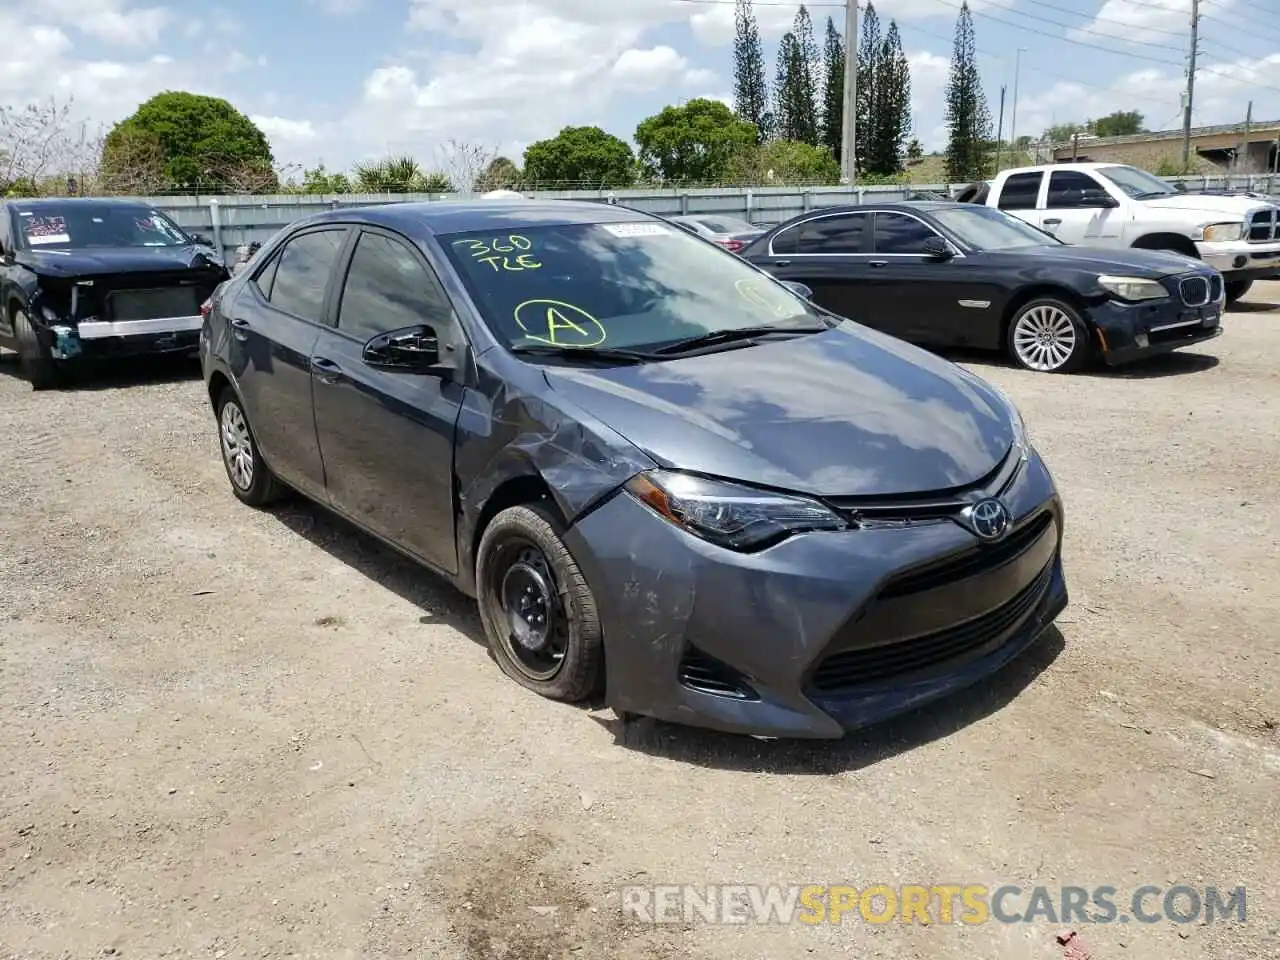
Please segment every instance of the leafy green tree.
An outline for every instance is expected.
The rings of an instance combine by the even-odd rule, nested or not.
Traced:
[[[262,193],[278,188],[278,180],[273,169],[274,160],[267,137],[251,120],[223,99],[184,92],[168,91],[157,95],[139,106],[135,113],[114,126],[104,141],[101,166],[109,173],[124,162],[124,155],[137,151],[139,141],[152,143],[162,158],[164,174],[172,189],[197,189],[205,192],[242,187],[250,179],[259,180]]]
[[[475,189],[480,192],[487,192],[496,190],[517,188],[521,182],[522,174],[515,162],[505,156],[499,156],[494,158],[476,180]]]
[[[1137,134],[1145,132],[1144,118],[1143,114],[1137,111],[1117,111],[1092,122],[1090,132],[1100,137],[1125,136]]]
[[[990,158],[986,145],[992,138],[990,113],[976,63],[976,51],[972,18],[967,1],[963,0],[956,26],[950,76],[945,96],[946,104],[945,116],[949,131],[949,140],[946,152],[946,173],[951,182],[971,181],[984,178],[988,172]]]
[[[386,158],[374,163],[359,164],[355,169],[355,188],[360,193],[453,193],[453,187],[447,176],[441,173],[424,171],[414,157],[407,155]]]
[[[595,126],[565,127],[555,137],[530,144],[524,154],[524,181],[528,188],[577,185],[618,188],[632,185],[635,177],[635,159],[632,149],[627,143]]]
[[[910,72],[896,23],[891,20],[873,65],[874,78],[871,102],[871,116],[867,140],[866,165],[868,172],[889,177],[903,171],[906,141],[911,125],[910,98]]]
[[[772,119],[769,108],[769,94],[760,35],[751,0],[736,0],[735,11],[734,70],[734,109],[741,118],[755,125],[760,141],[768,139],[772,129]]]
[[[329,173],[322,162],[315,168],[304,170],[301,192],[305,194],[328,195],[351,193],[352,187],[349,177],[345,174],[340,172]]]
[[[806,135],[809,129],[810,105],[805,99],[804,64],[802,49],[794,32],[787,32],[782,38],[778,47],[774,95],[775,103],[774,114],[776,118],[774,133],[779,139],[794,142],[807,142]]]
[[[728,175],[733,158],[744,149],[757,143],[758,132],[754,125],[738,117],[723,102],[696,97],[681,106],[669,106],[638,124],[634,139],[640,149],[639,158],[645,169],[667,181],[688,182],[716,182],[724,180]]]
[[[775,140],[742,151],[736,155],[731,165],[730,174],[734,182],[742,184],[834,184],[839,182],[841,171],[840,166],[827,147],[779,140]]]
[[[821,71],[823,65],[811,17],[806,7],[802,3],[798,8],[793,25],[793,30],[799,50],[799,63],[794,77],[799,86],[796,96],[796,103],[803,105],[800,115],[801,124],[799,141],[813,145],[821,144],[821,103],[818,91]]]
[[[846,52],[843,38],[835,26],[832,18],[828,17],[826,29],[823,59],[823,70],[822,141],[838,164],[841,160],[843,144],[844,103],[844,77],[846,65]]]
[[[1045,139],[1052,143],[1059,143],[1068,141],[1077,133],[1085,133],[1089,131],[1086,124],[1067,122],[1068,123],[1057,124],[1046,129],[1044,133]]]
[[[907,161],[912,164],[920,162],[923,158],[924,154],[923,146],[918,138],[913,137],[908,144],[906,152],[907,156]]]
[[[882,41],[879,19],[873,3],[868,2],[860,28],[857,55],[856,83],[855,159],[857,172],[861,173],[867,170],[870,143],[875,139],[874,104],[876,84],[876,66]]]

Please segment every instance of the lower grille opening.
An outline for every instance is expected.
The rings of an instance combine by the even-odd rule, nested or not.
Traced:
[[[811,684],[820,693],[831,694],[909,676],[958,659],[981,648],[1020,624],[1031,614],[1043,595],[1051,579],[1053,566],[1050,562],[1032,582],[1004,604],[984,615],[942,630],[906,641],[838,653],[822,661],[814,673]]]
[[[690,645],[679,665],[678,678],[683,686],[702,693],[740,700],[758,700],[759,696],[740,673],[717,659]]]

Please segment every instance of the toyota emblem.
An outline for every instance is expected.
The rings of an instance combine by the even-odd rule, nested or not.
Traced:
[[[983,540],[997,540],[1007,532],[1011,519],[1008,510],[999,499],[988,498],[977,502],[969,509],[969,523],[974,533]]]

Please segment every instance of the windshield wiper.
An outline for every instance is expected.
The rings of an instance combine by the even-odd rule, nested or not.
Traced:
[[[832,328],[826,324],[820,325],[792,326],[762,325],[720,330],[672,342],[656,349],[653,353],[665,356],[682,353],[706,347],[748,340],[761,336],[775,334],[802,334],[823,332]]]
[[[623,363],[639,363],[663,359],[655,354],[618,348],[576,347],[549,345],[521,345],[511,347],[511,352],[519,356],[534,358],[582,360],[588,362]]]
[[[1176,191],[1147,191],[1136,194],[1133,198],[1139,200],[1143,200],[1176,195]]]

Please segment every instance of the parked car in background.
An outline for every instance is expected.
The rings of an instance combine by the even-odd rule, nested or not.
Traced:
[[[824,738],[918,706],[989,675],[1033,643],[1069,601],[1061,561],[1063,506],[1049,472],[1028,440],[1021,417],[1001,392],[955,364],[828,313],[738,258],[642,212],[585,201],[420,202],[331,211],[296,222],[266,244],[250,267],[218,290],[201,334],[201,358],[227,476],[235,497],[256,507],[293,489],[327,506],[475,596],[492,656],[515,683],[554,700],[580,701],[600,690],[616,711],[758,735]]]
[[[745,249],[740,256],[781,279],[805,284],[823,308],[913,343],[933,347],[962,346],[1003,350],[1027,370],[1063,373],[1079,370],[1095,357],[1112,366],[1219,336],[1224,286],[1221,274],[1210,266],[1183,256],[1156,251],[1070,246],[994,208],[948,202],[901,202],[824,209],[801,215],[773,229]]]
[[[701,214],[699,215],[676,216],[668,219],[724,247],[731,252],[737,253],[747,244],[762,234],[764,230],[744,219],[720,214]]]
[[[74,198],[70,199],[13,199],[0,202],[0,345],[18,351],[23,372],[35,389],[55,387],[67,366],[87,360],[145,354],[195,351],[202,322],[201,307],[218,285],[230,276],[220,257],[203,237],[186,233],[166,215],[145,204],[127,200]]]
[[[1196,258],[1223,273],[1226,284],[1226,299],[1229,304],[1245,295],[1255,279],[1268,277],[1280,269],[1280,206],[1253,197],[1189,192],[1133,166],[1107,163],[1065,163],[1004,170],[984,188],[964,191],[963,199],[1003,210],[1057,236],[1066,243],[1094,246],[1164,250]]]

